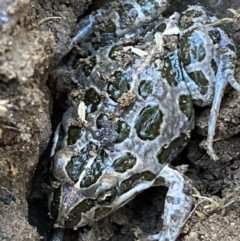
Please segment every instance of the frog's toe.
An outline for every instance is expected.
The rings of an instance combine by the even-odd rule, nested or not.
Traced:
[[[240,83],[232,76],[228,78],[228,81],[231,86],[236,90],[240,92]]]
[[[216,161],[219,160],[219,159],[215,152],[213,148],[213,142],[211,141],[212,142],[208,142],[207,145],[206,149],[208,154],[212,160]]]
[[[159,234],[152,235],[151,234],[148,238],[149,241],[152,240],[159,240],[160,236],[160,232]]]

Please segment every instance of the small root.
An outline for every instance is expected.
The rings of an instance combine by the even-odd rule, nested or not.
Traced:
[[[65,17],[48,17],[46,18],[45,18],[41,20],[37,23],[37,26],[39,26],[45,22],[50,21],[56,19],[60,19]]]

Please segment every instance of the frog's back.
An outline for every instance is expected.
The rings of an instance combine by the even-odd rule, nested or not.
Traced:
[[[156,64],[159,59],[157,58],[152,59],[149,65],[142,68],[144,58],[132,53],[123,51],[124,47],[114,45],[100,50],[95,60],[95,65],[90,73],[84,81],[86,84],[85,104],[87,105],[87,125],[81,139],[79,139],[77,144],[80,149],[84,148],[89,142],[94,143],[98,148],[103,149],[108,153],[109,158],[113,161],[123,157],[128,153],[132,155],[142,165],[136,165],[134,172],[141,172],[144,168],[150,170],[155,174],[161,170],[163,164],[170,161],[183,149],[189,136],[189,132],[193,127],[193,112],[191,98],[188,90],[183,79],[182,71],[177,52],[174,53],[160,63],[158,68]],[[88,95],[94,92],[95,98],[90,100]],[[102,80],[107,77],[108,82]]]

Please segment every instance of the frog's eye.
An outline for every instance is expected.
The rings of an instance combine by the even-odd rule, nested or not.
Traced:
[[[112,203],[115,199],[117,195],[117,192],[115,188],[112,188],[112,189],[104,191],[102,193],[101,192],[97,198],[97,203],[100,205],[108,205]]]

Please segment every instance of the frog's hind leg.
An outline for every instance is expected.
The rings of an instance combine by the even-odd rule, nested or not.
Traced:
[[[163,241],[168,240],[175,241],[179,235],[185,220],[190,212],[192,205],[191,189],[191,185],[189,181],[184,179],[183,175],[178,171],[173,169],[166,165],[161,171],[158,178],[162,185],[167,186],[168,190],[165,201],[163,219],[163,228],[159,234],[149,236],[149,240],[154,240]],[[156,185],[160,184],[160,183],[156,183]]]
[[[221,101],[227,83],[230,83],[232,87],[238,91],[240,91],[240,85],[234,77],[235,63],[236,56],[235,47],[231,41],[223,30],[219,29],[221,35],[221,39],[219,42],[219,49],[220,53],[219,58],[220,58],[219,63],[217,74],[216,76],[215,91],[214,97],[209,118],[208,127],[207,148],[207,152],[213,160],[218,160],[218,158],[214,151],[213,146],[213,138],[214,138],[217,119],[219,112]]]
[[[218,81],[215,86],[215,93],[211,109],[208,122],[208,127],[207,146],[207,152],[210,157],[214,160],[218,160],[218,158],[213,148],[213,140],[215,133],[217,118],[218,118],[221,101],[225,88],[228,82],[227,81],[224,77],[224,72],[222,73],[221,82],[217,77]]]

